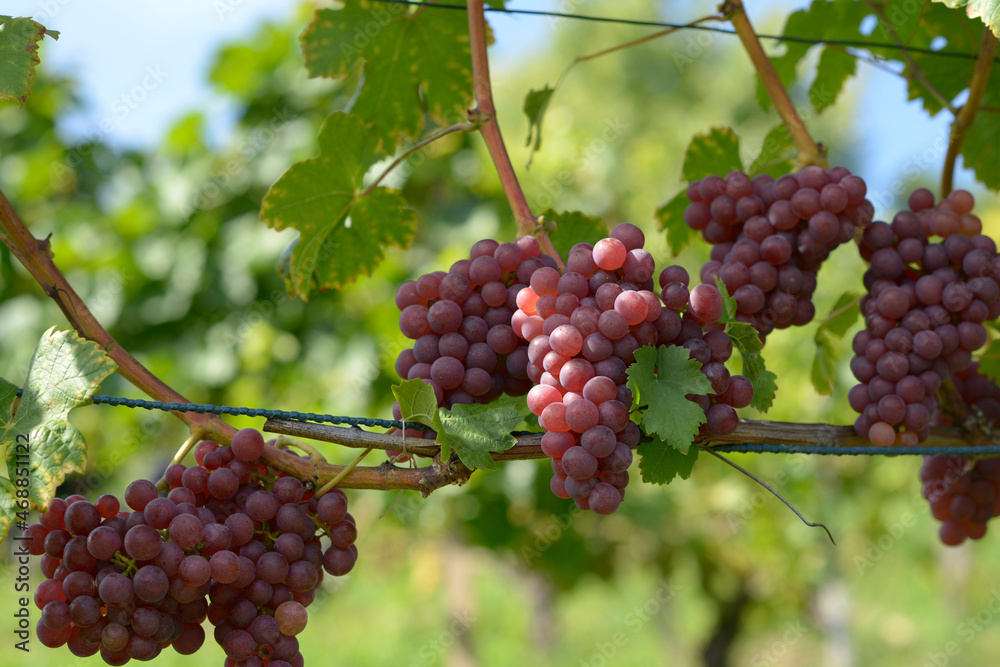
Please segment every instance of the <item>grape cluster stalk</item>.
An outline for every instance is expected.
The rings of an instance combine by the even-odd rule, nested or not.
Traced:
[[[851,369],[858,382],[849,392],[850,405],[859,415],[855,422],[855,433],[879,446],[915,445],[927,438],[938,408],[937,391],[945,378],[970,368],[973,353],[988,341],[984,322],[1000,316],[999,284],[1000,268],[995,241],[981,233],[982,223],[972,212],[975,201],[970,193],[958,189],[936,204],[930,191],[920,188],[909,196],[909,209],[896,214],[891,223],[876,222],[866,230],[859,246],[862,257],[871,264],[863,279],[868,292],[860,301],[866,327],[854,337]]]
[[[214,625],[214,637],[226,653],[225,667],[283,667],[304,665],[296,636],[306,627],[308,610],[326,574],[341,577],[352,569],[357,558],[356,525],[347,510],[347,496],[337,488],[318,498],[296,478],[276,475],[261,460],[265,443],[259,431],[244,428],[235,434],[230,447],[203,440],[195,449],[196,466],[171,465],[166,473],[170,491],[161,496],[152,482],[139,479],[128,486],[123,497],[129,511],[113,495],[103,495],[93,505],[80,495],[54,499],[39,521],[28,528],[30,554],[41,555],[41,569],[46,578],[35,591],[34,601],[42,613],[36,629],[40,643],[52,649],[66,645],[75,656],[86,657],[99,653],[107,665],[122,665],[132,660],[152,660],[168,645],[183,656],[195,653],[205,642],[204,619]]]
[[[866,182],[842,166],[828,170],[811,166],[776,179],[764,174],[751,178],[742,171],[732,171],[724,177],[712,175],[688,184],[687,195],[690,202],[683,216],[688,226],[701,232],[705,241],[712,245],[710,260],[700,270],[701,282],[712,285],[717,275],[737,302],[737,318],[754,326],[762,340],[773,330],[805,325],[813,319],[815,310],[812,300],[820,267],[834,249],[853,238],[857,229],[867,228],[872,223],[874,208],[866,198]]]

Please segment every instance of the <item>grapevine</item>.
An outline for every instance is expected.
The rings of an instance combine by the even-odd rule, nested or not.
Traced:
[[[773,494],[813,527],[777,488],[721,455],[720,451],[924,455],[916,501],[937,522],[938,540],[949,548],[983,539],[1000,509],[1000,266],[989,195],[954,185],[970,175],[991,190],[1000,190],[995,145],[998,111],[996,12],[932,2],[913,17],[867,2],[817,0],[790,17],[783,35],[758,35],[741,0],[727,0],[711,15],[683,24],[608,18],[612,22],[665,28],[573,59],[556,83],[527,94],[528,165],[542,148],[543,122],[569,69],[696,30],[737,37],[759,84],[759,101],[781,119],[751,163],[735,129],[717,126],[695,135],[681,157],[679,191],[656,210],[659,231],[607,204],[598,217],[539,204],[573,179],[542,180],[518,169],[503,135],[490,72],[488,11],[602,20],[599,16],[507,8],[504,3],[469,0],[464,4],[347,0],[313,12],[298,41],[307,75],[336,82],[324,92],[254,90],[227,70],[257,50],[227,50],[211,80],[220,87],[245,85],[248,118],[273,97],[321,106],[322,115],[303,107],[295,128],[322,116],[312,156],[268,173],[269,188],[243,191],[251,211],[200,202],[183,210],[184,225],[214,234],[219,212],[297,234],[279,259],[270,306],[336,297],[336,308],[356,307],[357,293],[387,304],[363,304],[366,345],[380,348],[372,369],[334,385],[381,389],[380,418],[209,405],[215,384],[190,401],[154,373],[162,361],[147,350],[129,353],[98,319],[129,285],[92,310],[72,284],[55,259],[89,253],[38,232],[51,215],[32,200],[39,157],[5,156],[0,201],[0,291],[26,277],[10,269],[15,258],[67,318],[73,330],[44,333],[20,383],[0,379],[0,429],[10,479],[0,477],[0,539],[15,531],[44,577],[22,605],[35,604],[33,636],[42,646],[115,665],[154,660],[165,650],[196,656],[211,632],[229,667],[301,667],[312,605],[356,567],[358,529],[345,488],[430,493],[475,481],[468,493],[494,493],[478,481],[507,461],[545,459],[540,494],[521,478],[518,502],[547,503],[610,535],[649,506],[634,485],[689,479],[702,453],[727,463]],[[821,49],[808,103],[817,114],[835,102],[858,63],[871,63],[906,79],[907,93],[929,112],[951,115],[938,195],[917,183],[879,193],[879,178],[854,164],[841,146],[816,141],[810,109],[793,100],[800,62],[812,46]],[[65,486],[93,466],[85,440],[69,413],[90,403],[139,407],[134,400],[96,394],[114,372],[182,421],[190,432],[172,461],[114,494],[69,493]],[[441,194],[411,174],[426,159],[474,159],[479,144],[496,170],[497,191],[470,189],[484,209],[503,203],[495,227],[481,226],[460,245],[432,236],[461,217],[476,225],[493,216],[451,211],[427,233],[418,202]],[[852,414],[853,426],[762,421],[780,388],[767,341],[815,330],[813,387]],[[39,45],[60,35],[34,20],[0,16],[1,118],[29,132],[52,100],[33,94]],[[115,187],[94,187],[86,170],[105,165],[97,150],[90,166],[73,165],[72,178],[49,190],[54,200],[98,202],[113,223],[138,238],[156,237],[138,202],[114,212],[132,176],[94,173]],[[132,269],[186,286],[186,299],[214,312],[223,297],[237,303],[245,276],[234,270],[216,295],[188,264],[167,268],[152,250]],[[816,309],[827,300],[825,274],[847,257],[865,266],[828,315]],[[735,567],[739,591],[704,650],[707,665],[751,597],[748,574]],[[264,433],[292,435],[361,450],[348,465],[335,465],[309,443]],[[142,324],[170,322],[171,298],[157,297],[142,307]],[[268,316],[267,329],[286,353],[301,342],[281,338],[281,317]],[[406,254],[415,241],[437,247],[448,262]],[[233,427],[222,416],[269,417],[263,429]],[[693,549],[707,589],[715,587],[705,556],[713,547]],[[783,55],[769,56],[762,38],[787,42]],[[698,499],[706,509],[726,503],[725,492]],[[241,236],[231,263],[252,257]],[[170,140],[182,146],[190,128],[178,125]],[[328,410],[317,379],[316,386],[313,409]],[[379,287],[355,293],[351,283],[368,280]],[[385,450],[385,460],[364,464],[373,449]],[[691,64],[674,53],[678,77]],[[162,176],[162,165],[152,160],[140,166]],[[534,512],[507,512],[530,525]],[[323,323],[340,334],[350,320]],[[469,530],[490,524],[477,514]],[[125,340],[131,324],[115,322]],[[232,345],[249,358],[243,338]],[[860,24],[878,18],[878,32]]]

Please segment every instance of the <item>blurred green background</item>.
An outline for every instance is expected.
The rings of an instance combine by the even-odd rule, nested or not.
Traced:
[[[395,492],[349,492],[360,534],[358,567],[338,582],[328,578],[300,641],[308,664],[493,666],[712,665],[936,666],[1000,664],[1000,549],[993,530],[978,544],[945,549],[919,491],[917,458],[733,455],[792,501],[811,520],[827,523],[837,540],[836,547],[747,478],[704,456],[691,479],[660,488],[641,484],[634,465],[627,503],[611,518],[580,513],[548,492],[548,462],[516,462],[425,499]],[[375,276],[306,303],[287,298],[274,264],[293,236],[265,229],[256,215],[265,190],[290,164],[314,154],[316,132],[325,115],[348,104],[353,85],[306,79],[297,38],[310,17],[304,8],[223,47],[207,73],[214,95],[240,110],[227,141],[210,133],[212,100],[178,118],[153,149],[132,150],[64,138],[55,121],[82,105],[78,84],[43,67],[26,108],[0,104],[0,184],[37,238],[51,234],[55,260],[115,339],[191,401],[364,416],[390,417],[395,356],[403,343],[392,298],[396,284],[424,272],[446,268],[480,238],[512,239],[516,229],[479,136],[451,135],[420,153],[389,179],[420,213],[421,228],[411,250],[391,250]],[[651,214],[659,203],[677,192],[683,151],[692,134],[721,124],[735,127],[751,160],[776,118],[754,102],[755,79],[735,40],[682,33],[579,66],[556,95],[546,120],[543,149],[526,172],[524,94],[554,80],[573,58],[638,36],[633,27],[562,21],[552,23],[546,37],[494,72],[500,120],[532,208],[579,209],[613,224],[626,220],[642,226],[658,266],[680,262],[696,275],[709,250],[698,246],[673,259]],[[135,477],[156,478],[186,434],[170,415],[94,406],[72,413],[90,446],[89,473],[68,478],[59,494],[120,492]],[[780,385],[770,419],[846,423],[854,420],[845,396],[852,383],[845,359],[832,398],[817,395],[805,372],[813,358],[813,325],[770,335],[764,354]],[[20,384],[38,336],[51,325],[66,325],[60,313],[4,247],[0,252],[0,375]],[[812,133],[831,148],[831,159],[880,184],[895,182],[897,175],[864,171],[885,159],[860,144],[872,110],[865,102],[873,81],[864,74],[830,111],[809,120]],[[853,246],[837,250],[820,275],[816,306],[821,318],[845,289],[860,290],[863,267]],[[3,665],[99,664],[33,643],[31,655],[5,649]],[[0,608],[8,620],[16,605],[9,542],[0,561]],[[671,4],[632,0],[614,4],[615,14],[668,17]],[[965,182],[978,195],[986,227],[997,237],[997,199]],[[938,182],[939,159],[906,183],[908,189]],[[115,375],[101,393],[138,397],[136,390]],[[197,664],[222,664],[224,654],[209,638]],[[354,457],[329,445],[322,450],[336,463]],[[922,128],[915,127],[912,155],[924,150]],[[191,662],[167,650],[157,664]],[[778,30],[784,18],[773,14],[760,25]],[[262,427],[262,420],[237,418],[232,425]]]

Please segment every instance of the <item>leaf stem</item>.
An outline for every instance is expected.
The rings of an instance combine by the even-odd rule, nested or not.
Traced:
[[[790,99],[773,65],[761,46],[756,33],[746,13],[742,0],[726,0],[722,6],[722,10],[729,18],[752,62],[768,95],[789,132],[798,153],[798,169],[812,165],[828,167],[822,147],[812,138]]]
[[[371,194],[384,178],[411,155],[431,143],[449,134],[456,132],[467,132],[474,131],[479,128],[480,122],[464,122],[462,123],[457,123],[439,130],[409,147],[392,162],[361,194],[362,198]]]
[[[970,83],[969,96],[953,121],[949,137],[949,143],[942,175],[941,196],[945,197],[952,191],[955,165],[966,135],[974,122],[989,80],[997,48],[997,39],[988,28],[984,28],[980,51]]]
[[[46,294],[55,301],[75,330],[83,337],[98,343],[118,366],[117,372],[150,397],[165,402],[189,403],[189,401],[157,377],[117,343],[96,318],[54,263],[49,240],[38,240],[30,233],[5,195],[0,190],[0,237],[14,255],[42,287]],[[204,435],[228,442],[235,430],[216,415],[190,413],[173,413],[192,429],[201,429]]]
[[[521,235],[536,234],[543,252],[553,257],[561,270],[566,265],[546,234],[540,230],[537,219],[532,212],[517,177],[505,146],[496,115],[491,85],[487,52],[486,25],[483,0],[467,0],[470,41],[476,108],[470,112],[470,120],[481,123],[479,128],[498,174]]]

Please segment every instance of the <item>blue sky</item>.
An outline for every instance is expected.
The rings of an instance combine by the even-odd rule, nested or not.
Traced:
[[[76,77],[85,105],[84,113],[66,119],[60,129],[69,137],[98,135],[112,145],[135,147],[152,146],[176,117],[193,108],[206,109],[217,124],[210,129],[222,135],[234,111],[212,93],[205,78],[214,53],[221,44],[250,35],[263,20],[282,18],[292,11],[296,4],[259,0],[148,0],[128,4],[106,0],[6,0],[3,12],[18,16],[32,16],[48,27],[63,31],[58,42],[47,41],[42,55],[47,65]],[[863,152],[865,177],[874,192],[886,192],[906,165],[927,165],[928,180],[935,183],[944,153],[928,160],[949,130],[946,113],[930,120],[917,103],[907,103],[903,79],[860,63],[860,87],[855,132]],[[492,13],[489,17],[498,41],[491,53],[496,71],[543,40],[557,20],[539,17],[509,17]],[[780,31],[782,15],[806,3],[789,0],[767,3],[767,16],[754,17],[760,30]],[[577,2],[570,11],[615,16],[615,3]],[[514,1],[511,6],[563,10],[568,3],[555,0]],[[970,187],[973,183],[969,173],[960,171],[955,182],[958,187]],[[710,13],[712,2],[692,13]]]

